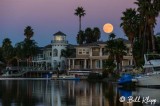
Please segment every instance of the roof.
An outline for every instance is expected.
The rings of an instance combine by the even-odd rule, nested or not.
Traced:
[[[118,38],[115,40],[121,40],[125,43],[130,43],[130,41],[126,39],[122,38]]]
[[[54,36],[59,35],[65,36],[67,35],[60,31],[56,32],[58,33],[53,34]]]
[[[44,47],[45,48],[52,48],[52,46],[53,45],[49,44]]]
[[[81,47],[90,46],[99,46],[101,44],[106,44],[106,42],[102,41],[98,41],[96,42],[90,43],[77,45],[77,47]]]
[[[92,46],[98,46],[102,44],[106,44],[106,41],[99,41],[91,43],[77,45],[77,47],[81,47]],[[118,38],[114,40],[122,40],[125,44],[129,44],[130,43],[129,40],[122,38]]]

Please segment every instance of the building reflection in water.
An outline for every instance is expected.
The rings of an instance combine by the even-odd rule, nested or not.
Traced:
[[[0,106],[52,106],[146,106],[141,103],[135,103],[119,102],[119,98],[122,96],[128,97],[129,96],[133,96],[135,97],[136,95],[143,96],[150,95],[154,97],[154,95],[158,101],[160,97],[157,95],[160,95],[158,90],[145,89],[139,88],[134,91],[130,91],[122,89],[117,89],[117,86],[111,83],[90,82],[85,81],[59,80],[41,80],[43,81],[35,80],[21,80],[13,81],[9,80],[11,81],[0,81],[0,87],[1,85],[0,94]],[[151,94],[147,93],[149,92],[153,93]],[[142,94],[145,93],[146,95]]]

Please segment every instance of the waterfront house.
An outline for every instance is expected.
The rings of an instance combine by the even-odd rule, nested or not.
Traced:
[[[33,58],[33,61],[34,65],[38,64],[38,66],[43,67],[45,67],[45,69],[49,69],[56,70],[58,66],[60,69],[61,70],[85,70],[102,71],[103,67],[103,62],[107,59],[109,55],[105,52],[105,48],[106,42],[100,41],[92,43],[87,44],[75,45],[68,44],[68,42],[66,39],[66,35],[62,32],[59,31],[53,35],[53,39],[49,45],[45,46],[37,56]],[[126,45],[128,49],[127,53],[128,54],[123,57],[122,66],[123,67],[125,67],[133,65],[133,58],[132,54],[131,45],[128,40],[122,39]],[[61,56],[62,50],[66,50],[67,46],[70,50],[70,48],[75,49],[75,53],[74,51],[71,56],[67,57],[65,57]]]
[[[83,44],[75,46],[76,51],[76,55],[71,56],[73,57],[68,57],[68,59],[67,57],[69,69],[81,69],[81,70],[85,69],[89,69],[95,71],[102,71],[103,67],[103,62],[107,59],[109,55],[105,52],[105,48],[106,42],[100,41],[96,42],[87,44]],[[126,45],[128,49],[127,53],[128,54],[123,57],[122,66],[123,67],[129,66],[133,65],[133,58],[132,54],[131,45],[128,40],[122,39]]]

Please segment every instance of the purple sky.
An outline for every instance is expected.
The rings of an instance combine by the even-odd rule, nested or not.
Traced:
[[[101,41],[103,38],[103,41],[107,39],[107,34],[103,32],[103,26],[105,23],[109,23],[113,24],[114,28],[114,32],[117,36],[118,37],[125,37],[123,32],[121,28],[119,27],[120,23],[121,23],[120,18],[122,15],[122,11],[125,11],[126,8],[135,7],[137,6],[132,3],[137,0],[0,0],[0,45],[2,44],[2,40],[7,37],[10,38],[13,43],[13,45],[18,42],[22,41],[24,38],[24,30],[26,26],[31,25],[34,30],[34,34],[35,32],[33,39],[37,42],[39,46],[44,46],[50,43],[51,40],[54,33],[58,31],[60,31],[64,32],[67,36],[69,43],[76,44],[76,36],[79,28],[78,17],[74,15],[75,9],[79,6],[83,6],[86,11],[86,16],[82,18],[82,27],[83,31],[86,27],[99,27],[101,31]],[[160,32],[160,31],[157,30],[160,29],[160,17],[158,17],[158,21],[157,24],[158,24],[155,29],[155,33]]]

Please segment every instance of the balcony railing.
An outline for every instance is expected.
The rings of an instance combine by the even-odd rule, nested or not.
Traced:
[[[58,40],[60,41],[56,40],[51,40],[51,43],[66,43],[67,45],[68,41],[64,40]]]
[[[98,52],[94,52],[93,51],[92,56],[100,56],[100,53]]]

